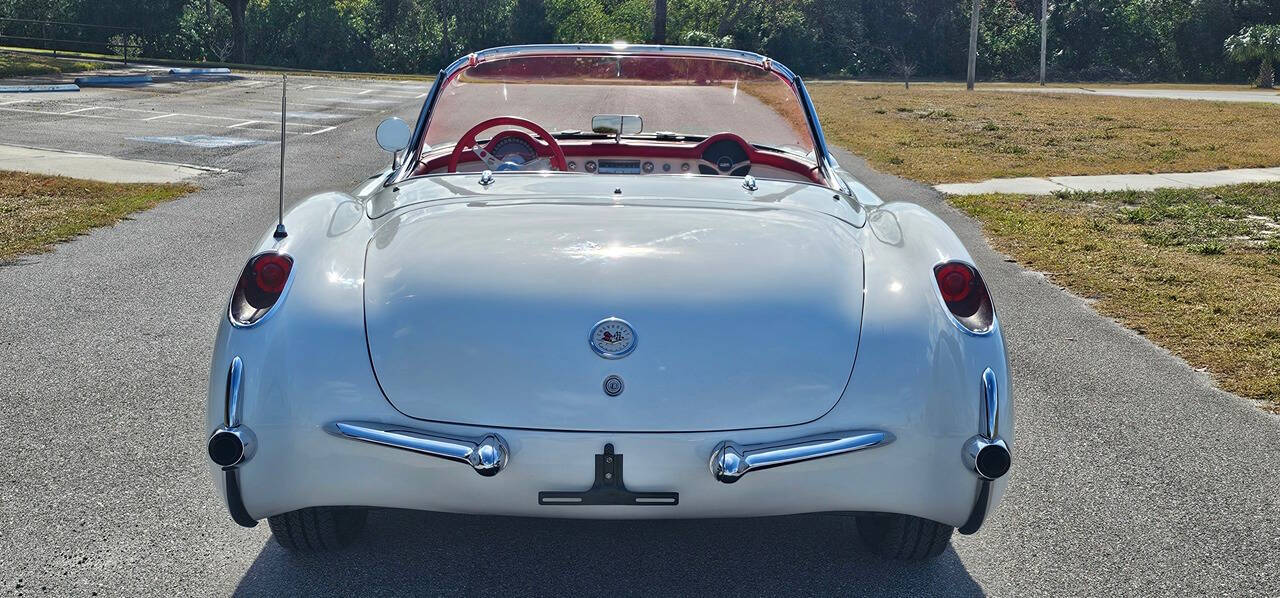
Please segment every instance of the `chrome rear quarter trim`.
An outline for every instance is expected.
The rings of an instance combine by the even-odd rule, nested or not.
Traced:
[[[341,437],[418,453],[470,465],[478,474],[488,477],[498,474],[506,465],[509,453],[508,444],[499,436],[491,433],[478,440],[454,438],[423,431],[407,429],[403,427],[363,422],[336,422],[329,431]]]
[[[720,442],[711,454],[710,469],[716,479],[724,483],[734,483],[748,472],[828,457],[888,444],[894,440],[894,435],[884,431],[862,430],[820,435],[779,442],[746,446],[741,446],[729,441]]]

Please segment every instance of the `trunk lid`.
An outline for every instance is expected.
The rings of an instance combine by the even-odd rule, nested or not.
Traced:
[[[838,401],[851,374],[858,342],[863,295],[863,262],[854,228],[829,216],[806,210],[724,202],[664,202],[660,200],[532,202],[526,200],[451,203],[392,214],[369,242],[366,259],[365,302],[368,348],[380,386],[395,408],[414,418],[484,426],[593,431],[705,431],[793,425],[819,418]],[[590,347],[589,336],[596,322],[612,317],[625,319],[635,331],[635,348],[623,358],[605,360]],[[608,397],[601,385],[611,374],[623,378],[623,393]]]

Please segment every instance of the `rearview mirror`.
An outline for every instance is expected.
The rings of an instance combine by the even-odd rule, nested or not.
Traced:
[[[396,117],[392,117],[384,120],[379,124],[376,130],[376,139],[381,148],[392,153],[398,152],[408,147],[411,135],[410,127],[401,119]]]
[[[592,131],[596,133],[615,135],[616,136],[638,134],[643,130],[643,119],[638,115],[621,115],[606,114],[592,116]]]

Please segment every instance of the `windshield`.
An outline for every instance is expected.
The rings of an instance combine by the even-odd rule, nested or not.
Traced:
[[[455,143],[470,127],[490,118],[512,115],[533,121],[552,133],[592,135],[592,116],[605,114],[638,115],[642,120],[642,136],[662,136],[666,133],[687,136],[708,136],[718,133],[734,133],[751,143],[809,156],[813,150],[813,138],[793,85],[774,72],[753,64],[715,58],[626,55],[549,55],[491,59],[465,68],[443,84],[423,141],[430,146]]]

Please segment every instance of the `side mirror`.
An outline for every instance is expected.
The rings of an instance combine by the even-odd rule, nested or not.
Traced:
[[[604,114],[592,116],[592,131],[596,133],[607,134],[618,136],[636,134],[643,130],[643,118],[638,115],[627,115]]]
[[[391,117],[381,121],[376,130],[376,139],[381,148],[389,152],[396,153],[407,148],[411,137],[411,131],[409,127],[401,118]]]

